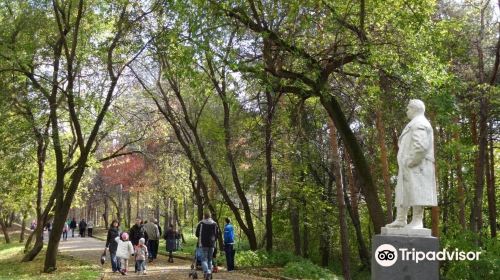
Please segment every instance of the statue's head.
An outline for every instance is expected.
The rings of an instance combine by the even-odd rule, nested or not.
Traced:
[[[409,101],[409,102],[406,113],[407,113],[407,117],[410,119],[412,119],[419,115],[423,115],[425,112],[425,106],[423,102],[421,100],[417,99],[413,99]]]

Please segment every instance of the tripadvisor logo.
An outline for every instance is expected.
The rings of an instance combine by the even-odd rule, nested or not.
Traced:
[[[437,252],[433,251],[423,252],[425,251],[417,251],[414,247],[413,249],[401,248],[398,250],[393,246],[389,244],[382,244],[376,249],[374,257],[378,264],[384,267],[389,267],[395,264],[399,256],[402,261],[411,261],[417,263],[424,261],[442,261],[447,260],[451,261],[456,260],[462,261],[467,260],[471,261],[475,260],[479,260],[479,255],[483,252],[477,251],[475,252],[471,251],[467,252],[456,249],[453,251],[449,251],[445,249]]]
[[[382,266],[387,267],[392,266],[397,261],[398,257],[398,253],[395,247],[389,244],[382,244],[376,249],[375,254],[375,258],[378,264]]]

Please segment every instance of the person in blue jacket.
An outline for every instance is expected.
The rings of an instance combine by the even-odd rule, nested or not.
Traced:
[[[235,240],[234,235],[234,228],[231,222],[230,218],[225,218],[226,226],[225,224],[224,231],[224,250],[226,255],[227,265],[227,271],[233,271],[234,269],[234,258],[235,254],[234,245]]]

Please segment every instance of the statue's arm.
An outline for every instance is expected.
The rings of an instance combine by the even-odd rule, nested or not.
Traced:
[[[429,142],[430,138],[427,129],[425,125],[416,125],[412,130],[412,142],[410,150],[410,155],[407,160],[407,166],[411,168],[419,165],[425,157],[429,147]]]

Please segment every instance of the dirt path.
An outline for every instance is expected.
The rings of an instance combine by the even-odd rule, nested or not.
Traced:
[[[147,265],[147,275],[143,275],[139,276],[134,273],[133,260],[129,261],[129,271],[128,276],[122,276],[121,274],[112,272],[110,263],[108,258],[104,266],[104,270],[102,279],[139,279],[143,280],[150,279],[188,279],[191,262],[186,260],[175,258],[174,263],[167,263],[167,256],[158,255],[158,259]],[[87,262],[99,264],[100,258],[105,246],[105,242],[94,238],[85,237],[83,238],[77,237],[73,238],[69,236],[66,242],[61,240],[59,248],[60,254],[69,255]],[[218,273],[213,273],[213,279],[239,279],[258,280],[273,279],[246,274],[239,272],[228,272],[221,268]],[[198,270],[198,275],[202,277],[202,272]],[[48,241],[48,238],[43,239]]]

